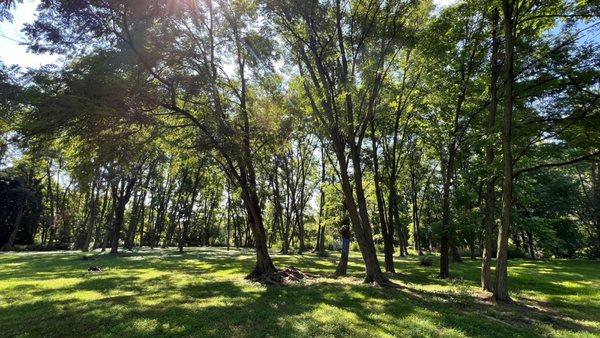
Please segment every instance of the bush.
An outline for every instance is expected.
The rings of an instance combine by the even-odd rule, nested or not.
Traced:
[[[433,266],[433,259],[431,257],[427,256],[423,257],[420,257],[420,265],[423,266]]]
[[[510,259],[520,258],[523,259],[527,258],[527,254],[519,248],[517,247],[513,244],[509,244],[507,252],[507,258]]]

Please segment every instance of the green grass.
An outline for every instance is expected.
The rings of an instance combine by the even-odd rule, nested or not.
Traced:
[[[600,263],[580,260],[555,260],[544,262],[511,260],[509,266],[511,295],[516,303],[499,307],[488,300],[489,295],[479,291],[479,262],[468,261],[450,266],[455,278],[449,281],[436,279],[437,267],[420,267],[417,257],[397,259],[396,266],[400,274],[390,277],[402,286],[397,291],[361,284],[362,267],[359,255],[352,252],[348,277],[337,279],[328,277],[334,270],[338,253],[327,259],[308,254],[303,256],[274,256],[276,266],[291,266],[323,276],[312,282],[282,287],[264,287],[243,280],[253,265],[252,252],[220,249],[189,249],[183,256],[172,250],[144,250],[116,256],[97,255],[95,261],[83,261],[81,253],[69,252],[0,254],[0,336],[175,336],[286,336],[290,337],[325,336],[377,337],[382,336],[499,336],[600,336]],[[86,272],[89,265],[101,265],[105,270],[97,275]]]

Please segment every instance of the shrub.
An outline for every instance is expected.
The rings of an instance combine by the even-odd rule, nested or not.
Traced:
[[[423,257],[420,257],[420,265],[423,266],[432,266],[433,264],[433,259],[431,257],[427,256]]]
[[[509,244],[507,254],[508,259],[520,258],[522,259],[527,258],[527,254],[519,248],[517,247],[513,244]]]

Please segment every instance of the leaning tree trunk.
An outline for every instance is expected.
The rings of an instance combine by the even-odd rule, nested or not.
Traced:
[[[513,10],[515,5],[510,1],[504,0],[503,5],[505,40],[505,60],[504,65],[505,69],[504,102],[502,139],[503,159],[503,172],[502,211],[501,222],[498,233],[498,249],[496,264],[496,277],[494,293],[494,298],[501,303],[509,300],[508,289],[507,259],[509,229],[512,219],[513,160],[511,146],[512,142],[511,138],[512,134],[513,85],[514,49],[514,29],[515,23]]]
[[[275,273],[277,270],[272,262],[271,258],[268,251],[267,240],[260,208],[258,197],[254,191],[246,186],[242,186],[242,195],[251,220],[251,228],[254,238],[254,242],[257,258],[255,267],[251,273],[245,279],[258,279]]]
[[[352,187],[348,171],[348,167],[344,151],[344,147],[339,135],[335,135],[334,140],[334,146],[340,169],[342,188],[350,219],[365,265],[365,283],[375,282],[381,285],[389,284],[390,282],[383,274],[380,268],[373,240],[371,226],[370,226],[364,190],[362,184],[362,171],[359,151],[356,144],[349,144],[352,160],[354,178],[353,176],[354,190]],[[353,194],[356,193],[356,201]]]

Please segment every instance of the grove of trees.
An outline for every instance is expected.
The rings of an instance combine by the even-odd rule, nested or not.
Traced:
[[[37,20],[25,27],[31,52],[62,54],[65,63],[33,69],[0,66],[0,247],[4,250],[24,248],[32,250],[108,250],[113,254],[136,247],[162,247],[215,246],[256,248],[256,265],[247,278],[262,281],[278,272],[269,253],[302,254],[311,251],[321,255],[342,248],[342,238],[351,238],[350,249],[361,253],[366,281],[392,287],[388,273],[402,272],[394,262],[396,256],[439,253],[439,278],[452,277],[450,262],[481,258],[481,286],[500,302],[509,300],[508,258],[600,258],[600,6],[594,1],[546,0],[464,0],[439,9],[429,0],[184,0],[154,1],[130,0],[41,0]],[[0,5],[0,19],[9,20],[11,10],[19,1]],[[348,252],[343,250],[337,274],[345,274]]]

